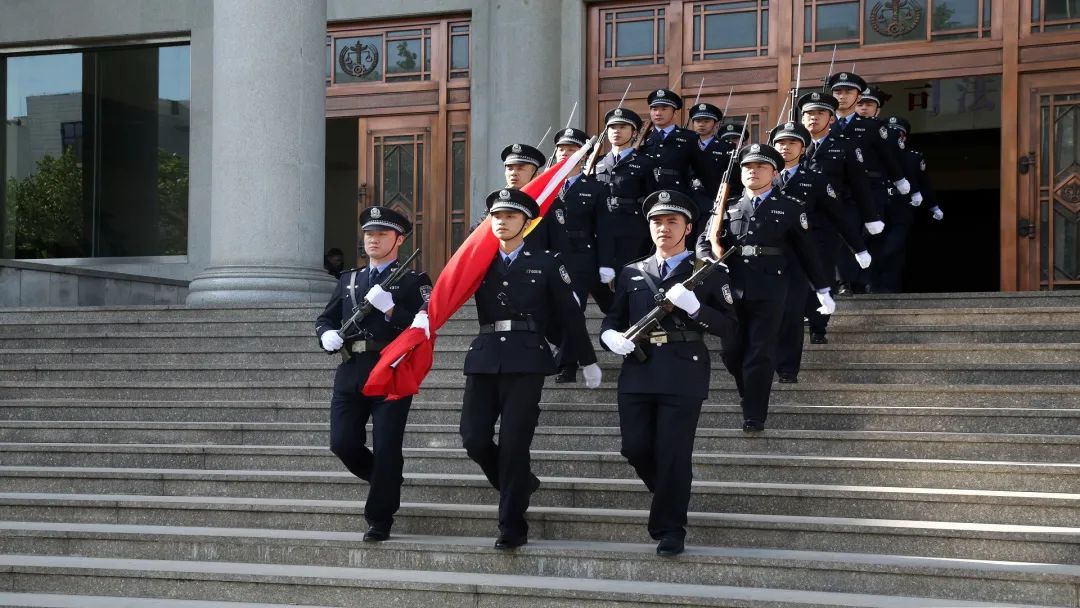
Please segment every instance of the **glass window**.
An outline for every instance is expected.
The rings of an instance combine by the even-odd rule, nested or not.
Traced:
[[[470,61],[470,30],[468,22],[461,24],[452,24],[450,30],[450,72],[449,77],[453,79],[469,77]]]
[[[767,25],[768,17],[768,1],[761,1],[700,2],[693,5],[691,22],[693,61],[711,60],[738,57],[766,55],[768,51]]]
[[[665,45],[665,8],[649,8],[640,10],[626,11],[610,10],[604,12],[604,68],[639,65],[662,64]]]
[[[365,37],[344,38],[335,40],[335,64],[334,83],[353,83],[382,81],[383,77],[382,36],[363,36]]]
[[[824,50],[834,43],[840,48],[854,48],[860,45],[869,45],[932,40],[948,40],[990,37],[991,0],[905,0],[901,2],[860,2],[856,0],[804,0],[805,14],[804,35],[805,51]]]
[[[131,47],[59,54],[4,57],[6,68],[5,88],[4,173],[5,183],[0,210],[0,257],[31,259],[74,257],[178,255],[187,254],[188,167],[190,118],[190,59],[188,45],[163,47]]]
[[[1080,0],[1031,0],[1032,24],[1032,31],[1038,32],[1080,29]]]

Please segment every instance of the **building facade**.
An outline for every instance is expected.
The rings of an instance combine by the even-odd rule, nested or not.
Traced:
[[[391,205],[413,214],[418,228],[407,246],[423,248],[423,267],[437,271],[480,215],[484,194],[503,183],[498,153],[507,143],[537,143],[547,131],[571,122],[596,134],[601,116],[630,88],[626,103],[642,110],[649,90],[663,86],[728,108],[730,118],[750,115],[756,139],[787,114],[789,88],[817,88],[829,71],[854,70],[890,94],[882,113],[903,116],[914,125],[910,143],[925,153],[946,217],[941,223],[919,218],[909,251],[908,287],[927,291],[1064,289],[1080,284],[1080,0],[761,0],[584,2],[580,0],[405,0],[395,3],[330,0],[51,0],[0,0],[0,75],[5,123],[1,162],[5,177],[0,256],[192,281],[190,302],[320,299],[329,284],[319,262],[325,250],[338,246],[352,262],[358,241],[357,213],[374,202]]]

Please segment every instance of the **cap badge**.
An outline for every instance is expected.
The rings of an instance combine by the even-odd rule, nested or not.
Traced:
[[[665,191],[661,191],[658,195],[658,200],[661,202],[665,203],[669,202],[671,197],[669,193]]]
[[[624,114],[623,113],[621,108],[618,108],[614,110],[614,116],[619,117],[620,117]]]
[[[523,150],[522,149],[520,144],[513,144],[512,148],[512,152],[515,153],[519,153]]]
[[[564,136],[567,137],[572,137],[574,133],[573,134],[573,129],[572,129],[567,128],[564,132]]]
[[[750,149],[751,153],[759,153],[760,151],[760,145],[758,144],[753,144]]]
[[[510,199],[510,194],[508,190],[504,189],[499,192],[499,199],[505,201]]]
[[[792,130],[795,128],[795,124],[792,122],[786,122],[784,128],[786,130]]]
[[[370,217],[374,219],[379,219],[381,216],[381,212],[379,208],[375,207],[373,207],[372,209],[371,207]]]
[[[700,104],[698,109],[703,111],[707,109],[705,104]]]
[[[815,92],[811,95],[811,99],[814,101],[819,101],[821,98],[820,94]]]
[[[665,91],[662,89],[658,90],[657,89],[656,96],[659,97],[664,97],[665,95]]]
[[[846,73],[842,73],[839,75],[839,79],[842,80],[848,80],[848,74]]]
[[[892,124],[896,124],[897,122],[897,121],[896,117],[891,117],[887,120]]]

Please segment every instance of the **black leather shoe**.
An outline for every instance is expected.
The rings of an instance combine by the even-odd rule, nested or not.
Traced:
[[[837,296],[847,296],[852,295],[852,291],[850,286],[845,283],[840,283],[837,292]]]
[[[502,534],[495,540],[494,548],[498,550],[510,550],[515,549],[528,543],[526,536],[512,536]]]
[[[745,420],[743,425],[742,430],[747,433],[757,432],[761,432],[765,430],[765,424],[761,422],[749,420]]]
[[[829,344],[826,334],[811,333],[810,340],[810,344]]]
[[[658,544],[656,550],[656,555],[668,557],[677,555],[683,553],[685,549],[684,541],[682,539],[672,538],[663,538]]]
[[[797,374],[782,373],[778,373],[778,383],[798,383]]]
[[[555,379],[555,383],[561,384],[566,383],[575,383],[577,380],[576,371],[577,371],[575,367],[567,367],[560,370]]]
[[[371,526],[363,536],[363,542],[381,542],[389,539],[390,534],[388,529]]]

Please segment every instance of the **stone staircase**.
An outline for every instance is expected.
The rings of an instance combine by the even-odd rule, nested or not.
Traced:
[[[767,433],[743,435],[733,384],[714,356],[714,390],[701,415],[687,553],[675,559],[658,559],[644,528],[649,495],[620,455],[615,399],[616,358],[602,354],[607,381],[599,390],[548,383],[532,461],[544,484],[532,499],[530,544],[512,554],[495,552],[496,495],[461,448],[457,428],[462,390],[461,362],[476,326],[468,307],[441,332],[437,362],[409,417],[404,495],[392,542],[362,544],[364,486],[345,471],[327,448],[327,400],[335,358],[318,352],[311,328],[318,307],[268,306],[253,309],[153,307],[0,310],[0,606],[77,607],[432,606],[443,608],[652,606],[811,607],[1080,606],[1080,293],[865,296],[841,301],[827,346],[810,346],[799,385],[777,385]],[[589,312],[594,336],[600,316]]]

